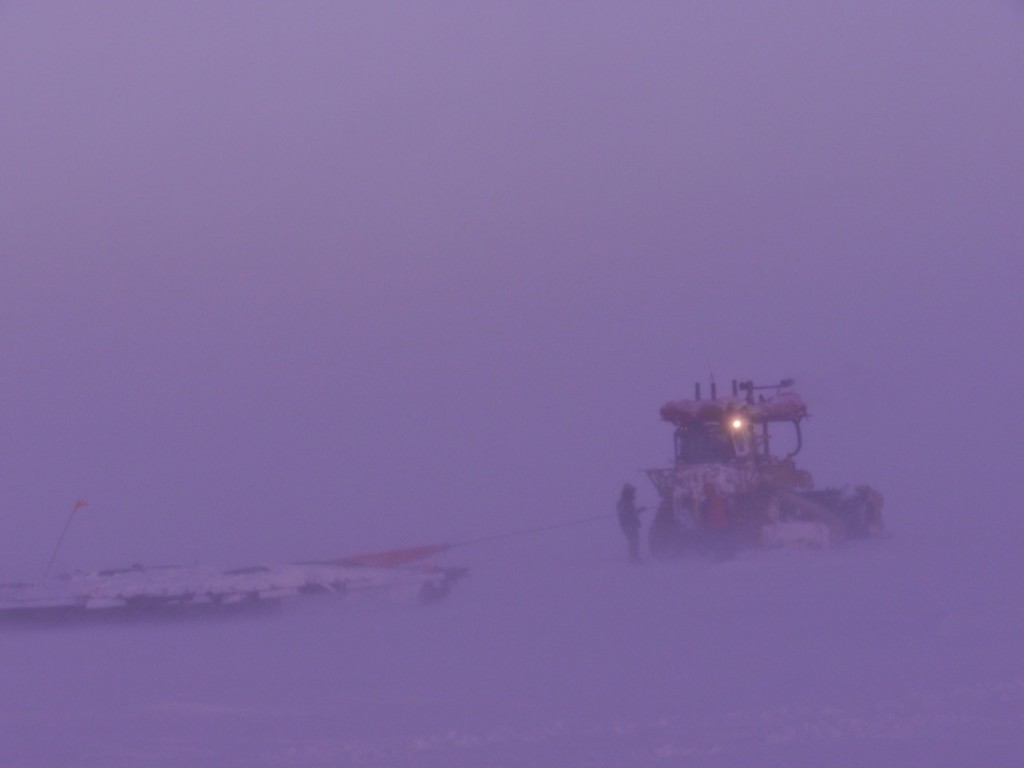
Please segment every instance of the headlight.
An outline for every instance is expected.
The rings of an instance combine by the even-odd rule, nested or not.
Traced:
[[[737,416],[733,416],[728,419],[729,428],[734,432],[742,431],[746,427],[747,423],[743,417]]]

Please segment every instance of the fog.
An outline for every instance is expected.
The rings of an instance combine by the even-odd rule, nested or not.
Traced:
[[[1,759],[8,765],[667,764],[965,764],[980,755],[1010,765],[1024,752],[1024,671],[1013,650],[1020,639],[1022,356],[1020,308],[1024,186],[1024,13],[1019,2],[647,3],[221,3],[159,5],[101,1],[0,4],[0,520],[0,581],[38,579],[75,500],[86,499],[56,557],[55,572],[131,564],[281,562],[475,538],[609,513],[624,480],[654,501],[640,469],[668,464],[672,429],[657,419],[661,403],[690,394],[694,381],[794,377],[811,410],[801,461],[821,485],[869,482],[884,493],[890,539],[865,548],[630,568],[614,520],[449,552],[443,562],[472,568],[445,602],[428,610],[348,612],[325,605],[258,620],[3,633]],[[794,737],[780,743],[757,735],[768,719]]]

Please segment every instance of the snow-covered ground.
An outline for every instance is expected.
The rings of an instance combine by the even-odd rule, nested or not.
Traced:
[[[700,560],[630,567],[616,531],[598,524],[450,552],[445,561],[472,566],[472,572],[443,603],[423,608],[372,606],[347,609],[327,598],[271,615],[200,622],[5,630],[0,636],[3,664],[0,760],[2,766],[508,766],[1017,765],[1024,757],[1024,624],[1020,608],[1019,572],[1010,548],[902,535],[832,551],[748,553],[724,564]]]
[[[38,629],[0,627],[0,768],[308,768],[344,766],[895,766],[1024,766],[1024,514],[1021,298],[1024,293],[1024,37],[1020,1],[514,3],[21,1],[0,6],[0,582],[37,579],[55,550],[54,571],[168,563],[238,566],[322,558],[513,531],[611,511],[624,479],[649,487],[640,469],[669,466],[673,438],[657,409],[692,392],[696,381],[793,377],[811,409],[799,462],[821,486],[865,481],[885,493],[892,538],[832,551],[751,553],[721,564],[701,560],[631,567],[614,520],[453,550],[440,562],[472,569],[444,602],[423,608],[312,601],[276,613],[230,619]],[[89,501],[57,546],[77,499]]]

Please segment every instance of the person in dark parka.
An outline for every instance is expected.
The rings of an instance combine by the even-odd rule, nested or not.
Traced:
[[[623,487],[617,506],[617,513],[621,529],[628,542],[630,562],[640,563],[640,550],[639,533],[641,525],[639,515],[642,510],[636,506],[635,496],[636,488],[627,482]]]
[[[727,500],[713,483],[704,483],[704,514],[705,540],[709,550],[718,560],[725,560],[732,558],[735,554],[733,534],[730,523]]]

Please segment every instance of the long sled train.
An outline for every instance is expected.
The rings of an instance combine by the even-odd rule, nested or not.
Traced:
[[[466,570],[419,564],[419,560],[444,549],[440,547],[424,547],[317,562],[227,569],[196,566],[134,567],[112,570],[75,573],[34,583],[0,583],[0,622],[59,622],[108,617],[160,617],[236,612],[277,606],[304,597],[328,595],[341,600],[383,599],[391,602],[424,603],[442,599]]]

